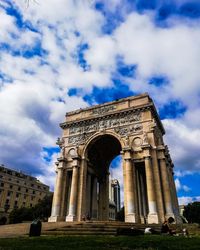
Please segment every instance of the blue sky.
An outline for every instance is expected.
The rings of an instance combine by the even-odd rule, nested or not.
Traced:
[[[20,169],[36,176],[53,188],[55,175],[53,165],[57,157],[58,149],[55,143],[56,139],[61,133],[58,124],[64,120],[64,115],[68,111],[114,100],[132,95],[148,92],[154,101],[166,130],[165,143],[169,145],[170,152],[175,165],[175,178],[180,204],[200,199],[199,187],[200,177],[200,139],[200,73],[199,69],[200,53],[200,2],[196,0],[192,1],[186,0],[112,0],[108,1],[82,0],[67,0],[29,1],[29,6],[23,1],[0,0],[0,131],[0,163],[16,169]],[[111,170],[115,176],[121,180],[120,169],[116,167]],[[115,161],[115,165],[119,165],[119,161]]]

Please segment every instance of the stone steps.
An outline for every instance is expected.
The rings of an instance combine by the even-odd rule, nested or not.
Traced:
[[[52,223],[44,222],[42,224],[42,235],[115,235],[117,234],[117,230],[134,228],[138,229],[143,230],[147,227],[150,227],[158,231],[160,230],[160,225],[145,225],[129,223],[119,222],[99,222],[87,221],[85,222],[50,222]],[[25,223],[5,225],[0,226],[0,238],[7,237],[12,237],[28,235],[29,234],[30,226],[30,221],[29,223]]]
[[[43,228],[42,234],[47,235],[115,235],[117,234],[117,230],[126,230],[126,231],[132,228],[140,230],[144,230],[146,227],[150,227],[159,232],[160,230],[160,225],[154,225],[156,224],[150,225],[145,225],[129,223],[119,222],[79,222],[69,223],[65,222],[67,223],[61,225],[57,224],[57,227],[46,229],[46,230]]]

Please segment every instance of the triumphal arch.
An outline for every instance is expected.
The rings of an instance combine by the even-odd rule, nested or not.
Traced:
[[[178,221],[179,213],[176,191],[173,176],[173,164],[167,147],[163,141],[164,129],[152,100],[147,94],[135,96],[99,105],[77,110],[66,114],[65,122],[59,124],[63,130],[62,138],[57,140],[61,150],[60,156],[56,164],[56,171],[57,175],[51,213],[50,222],[61,221],[82,221],[87,213],[92,220],[106,221],[109,217],[109,166],[112,160],[121,153],[123,166],[125,222],[142,223],[161,223],[165,218],[172,217]]]

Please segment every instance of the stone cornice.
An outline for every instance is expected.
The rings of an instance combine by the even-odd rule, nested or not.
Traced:
[[[146,109],[150,108],[150,107],[149,103],[148,105],[143,105],[140,107],[133,108],[133,107],[121,110],[122,111],[115,111],[111,113],[102,115],[99,115],[95,117],[85,118],[74,121],[72,121],[60,123],[60,127],[63,129],[70,127],[70,126],[79,125],[87,124],[91,122],[100,120],[118,116],[125,114],[136,113]]]
[[[132,96],[128,97],[113,101],[104,103],[102,104],[94,105],[83,109],[79,109],[74,111],[67,112],[66,115],[66,116],[71,115],[78,114],[84,111],[90,111],[94,110],[98,108],[107,107],[114,105],[116,105],[122,102],[127,101],[136,100],[141,98],[142,97],[148,97],[151,101],[151,99],[148,94],[149,93],[144,93],[136,96]]]

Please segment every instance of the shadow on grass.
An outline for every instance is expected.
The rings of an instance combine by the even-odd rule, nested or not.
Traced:
[[[84,250],[89,249],[99,249],[130,250],[163,250],[167,249],[174,250],[184,249],[191,250],[195,250],[199,249],[200,243],[200,237],[196,237],[190,238],[168,236],[152,235],[145,236],[107,236],[46,236],[31,238],[27,237],[22,238],[0,239],[0,250],[20,250],[27,249],[32,250],[48,249],[46,250],[59,249],[80,249]]]

